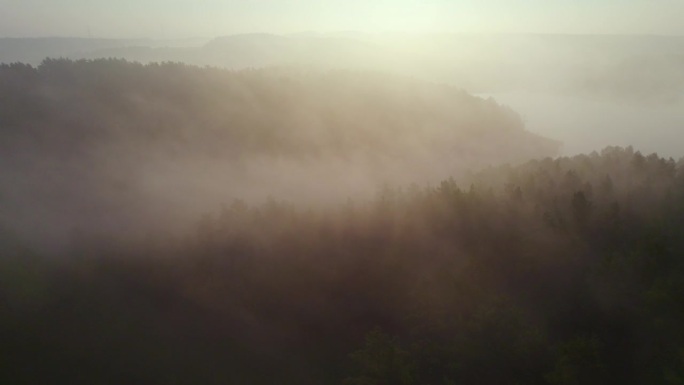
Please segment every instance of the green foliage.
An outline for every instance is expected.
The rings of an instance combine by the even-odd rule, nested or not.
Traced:
[[[366,337],[365,347],[358,351],[354,352],[351,356],[358,367],[360,372],[358,376],[348,378],[344,383],[351,385],[408,385],[413,383],[413,373],[414,368],[407,351],[402,350],[398,342],[393,338],[377,329],[370,332]]]
[[[44,379],[41,373],[62,373],[60,378],[73,379],[74,373],[57,369],[80,364],[84,378],[103,381],[118,370],[103,371],[104,362],[113,362],[131,370],[124,378],[205,379],[204,383],[225,383],[231,377],[247,383],[332,383],[342,380],[349,384],[492,384],[508,382],[525,384],[676,383],[681,380],[684,312],[684,224],[681,213],[684,184],[658,157],[645,157],[637,167],[653,170],[642,174],[634,165],[630,149],[611,148],[598,155],[543,160],[486,170],[473,176],[465,191],[451,178],[434,187],[384,188],[372,202],[348,202],[335,209],[313,210],[272,199],[257,207],[238,201],[200,219],[193,233],[177,240],[160,234],[142,243],[100,239],[77,239],[71,252],[53,264],[24,250],[3,261],[2,302],[11,306],[13,316],[3,319],[4,353],[15,369],[4,374],[11,380],[22,378]],[[46,363],[46,372],[30,373],[20,370],[37,357]],[[191,356],[185,355],[188,342],[193,346]],[[213,380],[202,374],[215,373]]]
[[[604,384],[610,380],[601,356],[602,344],[596,337],[576,337],[562,344],[558,350],[558,356],[553,371],[546,376],[550,384],[561,385]]]

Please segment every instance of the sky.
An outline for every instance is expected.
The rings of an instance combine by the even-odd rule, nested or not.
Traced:
[[[684,35],[684,0],[222,0],[0,0],[0,37],[27,37],[50,36],[128,38],[164,38],[209,37],[229,34],[259,32],[274,33],[361,31],[373,33],[386,32],[455,33],[551,33]]]

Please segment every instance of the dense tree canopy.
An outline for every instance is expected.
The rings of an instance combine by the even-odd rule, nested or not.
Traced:
[[[517,166],[494,167],[472,175],[465,186],[448,179],[436,185],[385,189],[369,201],[350,201],[335,208],[307,209],[274,199],[258,206],[238,201],[202,218],[191,235],[169,238],[162,231],[134,244],[105,238],[80,238],[60,260],[38,255],[4,232],[0,286],[5,314],[2,319],[3,382],[119,383],[124,382],[176,383],[395,384],[645,384],[679,384],[684,376],[684,171],[674,161],[617,147],[571,158],[540,159]]]

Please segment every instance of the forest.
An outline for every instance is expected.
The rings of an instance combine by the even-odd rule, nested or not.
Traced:
[[[82,60],[48,59],[38,67],[22,64],[0,65],[0,152],[5,155],[0,163],[0,191],[7,206],[2,221],[46,247],[65,242],[72,231],[103,231],[128,236],[151,228],[177,231],[201,215],[237,198],[259,204],[270,197],[314,205],[370,196],[383,186],[431,183],[484,166],[555,155],[560,143],[526,131],[522,118],[511,109],[456,88],[378,73],[345,71],[315,72],[271,68],[231,71],[169,63],[143,65],[116,59]]]
[[[276,69],[230,71],[168,63],[144,65],[127,61],[47,59],[38,67],[20,63],[0,65],[0,366],[1,384],[65,383],[437,385],[474,384],[683,384],[684,376],[684,163],[629,147],[609,147],[587,154],[559,158],[557,142],[526,131],[523,119],[511,109],[453,87],[372,72],[350,71],[311,72]]]

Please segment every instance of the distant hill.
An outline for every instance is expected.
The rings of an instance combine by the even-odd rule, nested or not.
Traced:
[[[49,37],[43,38],[0,38],[0,63],[11,63],[20,62],[38,65],[46,58],[50,57],[55,58],[84,58],[93,55],[100,57],[108,57],[107,54],[117,52],[124,54],[130,49],[134,51],[142,48],[146,50],[158,47],[172,47],[176,49],[189,46],[199,46],[204,43],[205,39],[156,40],[150,39],[110,39],[86,38]]]
[[[537,35],[375,34],[348,33],[331,34],[304,33],[287,35],[247,34],[219,37],[206,42],[200,39],[180,41],[78,39],[0,39],[0,62],[27,62],[37,66],[45,57],[64,57],[74,59],[121,58],[145,63],[171,61],[203,66],[212,66],[235,69],[291,66],[313,68],[321,70],[339,69],[374,70],[416,77],[425,80],[449,83],[473,92],[487,93],[520,90],[559,93],[626,100],[666,102],[680,99],[684,92],[684,36],[570,35]]]

